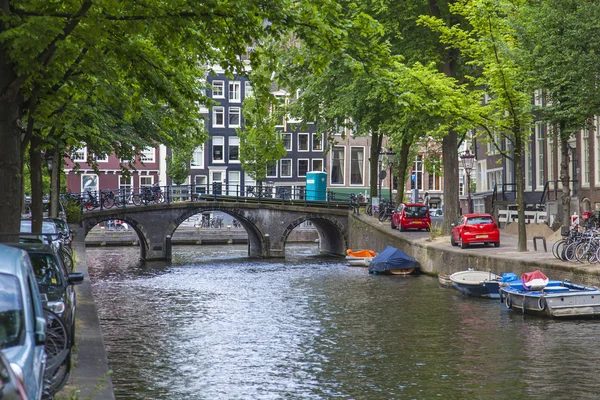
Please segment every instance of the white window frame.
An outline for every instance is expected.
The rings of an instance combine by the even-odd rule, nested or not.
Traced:
[[[224,128],[225,126],[225,107],[221,106],[213,106],[212,113],[212,126],[218,128]],[[222,117],[222,124],[218,124],[217,121],[217,116],[219,113]]]
[[[225,163],[225,138],[222,136],[214,136],[212,139],[212,144],[211,159],[213,163]],[[214,158],[215,145],[216,146],[221,146],[221,159],[219,160]]]
[[[205,175],[194,175],[194,192],[198,194],[206,194],[208,191],[208,177]],[[200,181],[204,180],[204,182]],[[205,190],[200,190],[203,189]]]
[[[155,162],[155,157],[156,149],[153,147],[146,147],[140,150],[140,161],[146,163],[151,163]]]
[[[531,167],[533,159],[532,161],[532,143],[531,141],[526,144],[526,149],[524,153],[524,157],[525,187],[525,191],[532,191],[532,183],[533,172]]]
[[[241,192],[241,175],[242,177],[241,171],[233,170],[227,172],[227,189],[226,191],[228,195],[239,195]],[[237,179],[232,179],[232,178],[236,173],[237,175]]]
[[[99,158],[95,153],[94,156],[93,156],[96,162],[108,162],[109,160],[109,155],[105,155],[103,158]]]
[[[351,146],[350,149],[350,161],[349,165],[350,169],[349,174],[349,182],[350,186],[364,186],[365,182],[365,167],[366,163],[365,162],[366,150],[364,146]],[[352,164],[352,150],[355,149],[362,149],[362,161],[361,172],[362,182],[360,183],[352,183],[352,171],[353,173]]]
[[[316,133],[312,133],[312,151],[322,151],[323,149],[323,141],[324,137],[322,135],[320,141],[318,138],[318,134]],[[318,149],[317,147],[316,145],[318,145]]]
[[[81,193],[85,192],[87,187],[89,187],[90,188],[92,192],[97,192],[99,189],[100,184],[99,180],[99,176],[96,174],[83,174],[82,173],[80,182],[81,186]],[[95,180],[95,186],[84,186],[84,180],[85,182],[87,177],[88,178],[90,177],[95,177],[95,178],[91,180]]]
[[[72,155],[72,161],[75,162],[87,162],[87,146],[85,146],[80,149],[77,149]]]
[[[233,127],[240,127],[241,125],[241,108],[239,107],[229,107],[228,114],[228,126],[232,128]],[[238,119],[238,123],[237,124],[233,123],[232,125],[231,120],[231,116],[237,114]]]
[[[330,157],[330,164],[332,171],[333,169],[333,159],[334,151],[336,148],[343,149],[343,157],[344,155],[343,161],[341,165],[342,171],[342,178],[343,178],[341,183],[334,183],[332,182],[333,174],[330,174],[330,176],[329,180],[331,185],[334,186],[344,186],[346,181],[346,174],[345,168],[347,156],[346,158],[347,149],[346,146],[333,146]]]
[[[543,124],[539,122],[535,124],[536,155],[536,190],[540,191],[544,189],[545,181],[545,148],[546,150],[545,141],[544,128]]]
[[[555,139],[551,131],[552,127],[548,125],[547,130],[547,155],[548,155],[547,159],[548,173],[549,189],[554,189],[555,183],[553,182],[556,178],[555,177],[555,162],[556,152]]]
[[[323,172],[324,170],[324,159],[322,158],[313,158],[311,161],[311,166],[310,164],[311,170],[312,171],[318,171]],[[321,163],[321,169],[315,169],[314,161],[320,161]]]
[[[212,84],[212,98],[216,98],[223,99],[225,98],[225,82],[222,80],[213,80],[211,86]]]
[[[133,176],[131,176],[127,177],[123,175],[119,175],[118,180],[118,188],[121,189],[133,189],[134,185],[133,178]],[[122,183],[121,179],[127,179],[130,181],[127,183]]]
[[[308,133],[298,133],[297,140],[297,144],[298,152],[306,152],[310,151],[311,146],[310,145],[310,134]],[[302,137],[306,137],[306,148],[305,150],[301,149],[300,142],[300,138]]]
[[[227,159],[228,163],[237,164],[241,163],[240,162],[239,156],[240,154],[240,138],[237,136],[230,136],[228,139],[228,144]],[[231,154],[231,148],[233,147],[237,147],[238,152],[238,156],[237,160],[234,160],[230,158]]]
[[[309,159],[299,158],[301,159],[297,159],[297,176],[300,177],[306,177],[306,174],[302,175],[300,173],[300,162],[302,161],[306,161],[306,171],[307,173],[310,172],[311,162],[310,164],[310,159]]]
[[[241,82],[239,81],[230,81],[228,85],[229,91],[229,102],[234,103],[240,103],[241,101]]]
[[[282,139],[283,144],[284,142],[284,149],[287,151],[292,151],[293,147],[293,137],[292,133],[288,132],[283,132],[281,133]],[[287,147],[285,147],[285,141],[283,141],[283,137],[285,136],[289,137],[289,148]]]
[[[154,183],[154,176],[152,175],[140,175],[139,178],[139,186],[140,188],[145,187],[151,187]],[[149,179],[150,181],[150,183],[142,183],[143,180],[147,179],[145,180]]]
[[[293,164],[292,159],[281,159],[280,162],[281,162],[280,173],[280,177],[283,178],[289,178],[293,177]],[[289,162],[289,174],[284,175],[284,170],[283,166],[284,162]]]
[[[204,168],[204,145],[203,145],[196,147],[196,148],[193,153],[192,159],[190,163],[190,168],[193,169],[200,169]]]
[[[580,157],[581,161],[581,186],[588,188],[590,187],[590,148],[589,150],[590,134],[589,130],[586,126],[581,132],[581,153]]]
[[[244,84],[244,98],[250,97],[254,95],[252,83],[249,81],[245,81]]]

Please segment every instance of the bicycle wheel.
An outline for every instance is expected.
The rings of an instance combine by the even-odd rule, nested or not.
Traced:
[[[102,199],[103,203],[103,207],[109,209],[113,207],[115,203],[114,201],[114,197],[107,196],[107,197]]]
[[[565,261],[571,261],[574,259],[575,255],[575,248],[581,243],[572,243],[564,247],[562,254],[562,259]]]
[[[54,312],[48,309],[44,309],[44,316],[46,320],[46,334],[45,349],[47,356],[47,365],[50,367],[59,367],[67,356],[67,353],[70,348],[70,340],[67,328],[62,319]]]
[[[136,194],[132,196],[132,200],[134,205],[139,206],[142,204],[142,199],[140,195],[138,194]]]
[[[373,216],[373,214],[372,205],[368,205],[366,209],[366,211],[367,215],[372,216]]]
[[[590,244],[587,242],[583,243],[581,243],[576,246],[574,252],[574,260],[575,260],[582,263],[586,261],[587,259],[587,255]]]
[[[388,214],[387,210],[382,210],[379,214],[378,218],[380,222],[383,222],[387,220]]]
[[[566,241],[563,239],[554,243],[553,247],[552,248],[552,253],[556,259],[561,259],[561,255],[563,246],[566,244]]]
[[[71,372],[72,354],[69,349],[66,356],[61,364],[54,368],[52,372],[48,369],[45,371],[44,378],[44,390],[43,399],[53,399],[55,394],[63,388],[67,382]]]
[[[65,250],[63,249],[62,248],[60,254],[66,267],[68,271],[72,272],[74,269],[74,264],[72,256]]]

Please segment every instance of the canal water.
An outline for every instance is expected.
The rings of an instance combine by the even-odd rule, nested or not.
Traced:
[[[139,248],[87,249],[87,257],[117,399],[435,399],[526,399],[596,399],[600,390],[600,321],[556,321],[520,315],[506,310],[498,301],[466,298],[453,290],[441,288],[433,277],[371,276],[365,268],[348,267],[339,259],[314,256],[315,246],[289,246],[287,260],[270,261],[246,259],[247,246],[175,247],[172,263],[139,263]]]

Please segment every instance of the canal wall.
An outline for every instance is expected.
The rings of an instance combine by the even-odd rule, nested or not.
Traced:
[[[551,252],[551,243],[547,243],[548,252],[544,252],[540,242],[537,251],[516,252],[516,236],[501,234],[501,247],[497,248],[493,247],[474,246],[466,249],[451,246],[448,235],[433,239],[429,237],[419,237],[411,232],[401,232],[391,229],[389,222],[383,224],[375,218],[364,215],[350,215],[349,217],[349,249],[370,249],[380,252],[388,245],[398,248],[416,259],[423,273],[434,275],[441,273],[449,274],[471,268],[478,270],[491,271],[497,274],[512,272],[520,276],[523,272],[530,272],[538,269],[552,279],[561,280],[569,280],[583,284],[596,286],[600,284],[600,268],[594,265],[563,262],[554,258]],[[528,243],[529,248],[533,248],[531,239]]]

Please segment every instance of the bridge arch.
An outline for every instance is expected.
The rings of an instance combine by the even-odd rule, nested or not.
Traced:
[[[320,244],[319,247],[321,252],[340,255],[344,254],[347,247],[347,235],[344,234],[345,228],[337,219],[324,216],[304,215],[290,222],[285,228],[281,236],[279,245],[285,255],[285,245],[289,236],[294,229],[303,223],[309,221],[314,225],[319,235]]]
[[[129,225],[133,230],[136,234],[138,238],[140,249],[140,259],[146,259],[148,253],[149,245],[148,240],[147,242],[148,233],[143,225],[139,223],[136,219],[128,215],[124,215],[117,218],[113,216],[98,216],[93,218],[89,218],[85,220],[84,228],[85,236],[97,225],[104,222],[117,219],[123,221]]]

